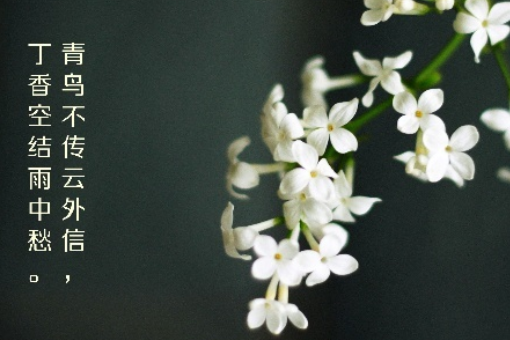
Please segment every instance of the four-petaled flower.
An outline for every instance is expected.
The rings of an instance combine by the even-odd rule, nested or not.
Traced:
[[[445,126],[442,120],[437,116],[431,113],[436,111],[442,106],[444,99],[443,91],[439,89],[431,89],[426,91],[419,97],[418,102],[412,94],[406,91],[397,94],[393,99],[393,106],[396,111],[404,115],[405,116],[400,117],[397,123],[397,129],[401,132],[407,134],[413,134],[417,132],[420,127],[423,131],[429,128],[445,129]]]
[[[475,166],[473,159],[463,151],[469,150],[475,146],[479,139],[479,134],[476,128],[470,125],[465,125],[456,130],[449,139],[445,131],[436,129],[429,129],[424,133],[423,142],[426,147],[430,152],[430,156],[427,164],[426,173],[430,182],[437,182],[445,176],[449,165],[465,180],[470,180],[474,178]]]
[[[298,308],[295,304],[285,303],[269,299],[259,298],[251,301],[249,305],[250,311],[247,317],[247,323],[249,328],[252,329],[262,326],[265,322],[267,327],[270,332],[276,335],[281,334],[287,323],[287,319],[289,319],[293,325],[300,329],[306,329],[308,326],[308,321],[302,312]]]
[[[310,250],[306,250],[301,252],[296,256],[295,260],[305,273],[312,273],[307,277],[306,282],[307,286],[312,286],[326,281],[329,277],[331,272],[338,275],[347,275],[352,273],[358,269],[358,263],[356,259],[349,255],[338,255],[341,250],[344,246],[346,241],[339,238],[334,235],[325,235],[320,242],[318,251]]]
[[[304,124],[308,127],[312,129],[312,131],[307,138],[308,143],[315,147],[319,155],[323,155],[327,147],[329,139],[337,152],[343,154],[357,150],[358,146],[357,140],[353,133],[343,127],[351,120],[356,113],[358,106],[359,99],[355,98],[348,102],[343,102],[335,104],[331,109],[328,116],[323,106],[312,106],[304,110]]]
[[[394,14],[420,14],[427,11],[427,7],[412,0],[364,0],[364,3],[368,10],[364,12],[361,18],[361,23],[366,26],[371,26],[381,22],[385,22]]]
[[[382,63],[378,60],[364,58],[359,52],[355,51],[353,54],[355,61],[363,74],[370,77],[374,77],[370,82],[368,91],[361,100],[364,106],[368,107],[372,105],[374,98],[373,92],[379,84],[389,93],[395,95],[404,90],[400,74],[394,70],[404,68],[410,61],[412,57],[412,52],[408,51],[396,57],[388,57],[384,58]]]
[[[252,274],[255,278],[263,280],[269,279],[276,273],[281,282],[289,286],[294,286],[300,283],[303,274],[292,259],[299,253],[299,246],[297,242],[286,239],[282,240],[278,245],[272,237],[265,235],[260,235],[255,240],[253,248],[255,252],[259,257],[252,265]]]
[[[496,3],[489,11],[489,2],[486,0],[467,0],[464,5],[470,14],[462,12],[458,13],[453,25],[455,30],[459,33],[466,34],[473,33],[470,43],[475,55],[475,62],[480,63],[479,55],[489,39],[492,46],[503,40],[507,37],[510,31],[510,27],[504,24],[510,20],[510,2],[506,2]]]

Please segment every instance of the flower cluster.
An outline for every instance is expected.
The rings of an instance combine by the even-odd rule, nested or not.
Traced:
[[[461,125],[449,136],[440,110],[444,102],[444,91],[436,86],[441,78],[439,69],[460,45],[465,34],[472,34],[470,43],[477,63],[485,46],[489,43],[507,84],[510,102],[510,68],[505,64],[500,43],[510,34],[510,2],[502,2],[492,5],[486,0],[363,0],[368,10],[361,15],[362,25],[371,26],[387,20],[394,14],[419,15],[450,10],[458,12],[453,25],[455,35],[434,60],[413,78],[403,78],[400,73],[412,60],[413,52],[406,51],[398,55],[379,59],[369,59],[357,50],[352,55],[360,73],[332,77],[324,68],[324,57],[314,57],[306,63],[301,74],[303,111],[296,114],[289,111],[284,101],[284,91],[281,85],[274,86],[262,107],[261,120],[262,139],[270,152],[273,162],[269,164],[253,164],[241,159],[241,152],[251,144],[250,137],[244,136],[232,142],[227,151],[229,165],[226,177],[227,190],[236,199],[245,200],[249,198],[243,191],[259,186],[261,175],[276,174],[280,181],[274,192],[281,200],[281,215],[256,224],[234,227],[234,205],[229,202],[221,217],[221,230],[226,254],[234,258],[249,261],[256,256],[251,266],[251,274],[256,279],[269,281],[265,296],[250,301],[247,322],[249,328],[258,328],[265,324],[271,333],[280,334],[289,321],[298,329],[308,328],[308,320],[295,304],[289,303],[289,289],[303,283],[310,288],[325,281],[333,274],[341,276],[349,275],[357,270],[359,263],[353,256],[341,253],[349,241],[349,234],[345,226],[356,221],[355,216],[366,215],[381,198],[354,195],[355,154],[363,141],[356,135],[362,127],[390,107],[399,114],[395,130],[408,135],[414,135],[414,149],[397,155],[395,159],[405,164],[406,173],[424,182],[434,183],[446,178],[461,187],[475,176],[475,164],[468,152],[479,142],[479,132],[474,125]],[[502,133],[506,147],[510,150],[510,111],[505,108],[487,109],[481,116],[481,121],[491,129]],[[347,98],[330,106],[326,98],[329,92],[368,83],[368,90],[356,98]],[[281,227],[287,236],[279,240],[267,234],[267,229]],[[500,168],[497,175],[500,179],[510,183],[510,168]],[[379,85],[389,98],[373,106]]]

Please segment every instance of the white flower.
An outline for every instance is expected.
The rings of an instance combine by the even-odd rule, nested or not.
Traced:
[[[234,208],[233,203],[229,202],[224,210],[222,214],[221,221],[221,228],[224,247],[225,251],[230,257],[237,258],[244,260],[251,260],[251,255],[242,255],[237,251],[234,233],[233,227],[233,214]]]
[[[355,51],[353,54],[355,61],[363,74],[367,76],[374,77],[370,82],[368,91],[362,99],[362,102],[364,106],[368,107],[372,105],[374,98],[373,92],[379,84],[389,93],[394,95],[405,90],[402,83],[400,74],[394,70],[404,68],[410,61],[412,57],[412,52],[408,51],[396,57],[388,57],[384,58],[382,64],[379,60],[371,59],[365,59],[359,52]]]
[[[470,43],[475,55],[475,62],[480,63],[479,56],[483,48],[487,43],[489,39],[492,46],[503,40],[507,37],[510,31],[510,27],[504,24],[510,20],[510,2],[506,2],[496,3],[489,12],[489,4],[487,0],[467,0],[464,5],[470,14],[462,12],[458,13],[453,25],[455,30],[459,33],[466,34],[473,33]]]
[[[302,277],[302,273],[292,260],[299,253],[299,246],[297,242],[285,239],[278,244],[272,237],[264,235],[260,235],[255,240],[253,249],[259,257],[252,265],[252,274],[255,278],[265,280],[271,277],[276,273],[282,283],[290,286],[294,286],[300,283]]]
[[[308,225],[312,227],[323,225],[331,221],[333,218],[332,212],[326,203],[320,201],[310,196],[307,190],[299,193],[291,195],[284,195],[280,193],[281,198],[288,201],[283,204],[284,217],[288,228],[292,229],[302,220]]]
[[[331,78],[323,67],[325,62],[323,57],[318,56],[311,59],[306,63],[301,75],[302,85],[303,85],[302,94],[302,100],[305,107],[317,105],[328,107],[328,105],[324,97],[326,93],[332,90],[344,88],[354,85],[359,82],[359,77],[353,76],[347,76]]]
[[[509,183],[510,183],[510,168],[506,167],[505,167],[498,169],[497,175],[498,179],[499,179],[504,182]]]
[[[436,8],[441,11],[443,11],[452,9],[455,3],[455,0],[436,0],[435,5],[436,3]]]
[[[472,158],[464,152],[474,147],[479,139],[479,134],[476,128],[470,125],[465,125],[456,130],[449,139],[445,131],[436,129],[429,129],[424,133],[423,140],[425,147],[429,150],[430,154],[426,170],[427,176],[430,182],[436,182],[445,176],[449,163],[452,167],[464,180],[470,180],[474,178],[475,168],[474,162]]]
[[[484,112],[481,116],[481,120],[486,126],[495,131],[503,133],[503,138],[506,146],[509,151],[510,149],[510,114],[508,110],[502,109],[489,109]]]
[[[381,202],[381,199],[362,196],[358,196],[352,197],[352,188],[347,179],[342,169],[338,174],[338,176],[334,181],[337,197],[332,203],[335,208],[333,215],[334,220],[346,222],[356,222],[352,214],[363,215],[367,213],[372,207],[374,203]]]
[[[307,278],[306,281],[307,286],[312,286],[326,281],[329,277],[331,272],[338,275],[347,275],[352,273],[357,270],[359,266],[356,259],[349,255],[337,255],[345,245],[345,241],[333,235],[326,235],[321,239],[319,246],[319,251],[309,250],[302,251],[296,256],[295,261],[306,273],[312,272]]]
[[[353,133],[342,127],[350,121],[356,113],[358,106],[359,99],[355,98],[350,101],[335,104],[331,109],[328,117],[323,106],[315,106],[309,107],[304,110],[304,124],[313,130],[307,137],[307,142],[311,145],[315,147],[319,155],[323,155],[330,139],[335,150],[342,154],[357,150],[358,143],[356,138]]]
[[[439,89],[430,89],[421,94],[417,102],[414,96],[410,93],[406,91],[397,94],[393,99],[393,106],[396,111],[404,115],[398,119],[397,127],[400,132],[407,134],[413,134],[417,132],[420,127],[423,130],[430,128],[446,129],[443,122],[437,115],[432,114],[442,106],[444,99],[443,91]]]
[[[260,327],[266,322],[266,325],[269,331],[274,334],[280,334],[286,326],[287,320],[286,312],[283,304],[277,301],[268,299],[259,298],[251,301],[249,305],[250,311],[247,317],[247,323],[249,328],[252,329]]]
[[[364,5],[370,9],[364,12],[361,18],[361,23],[366,26],[371,26],[381,22],[385,22],[394,14],[423,14],[427,11],[427,7],[421,4],[419,4],[411,0],[364,0]]]
[[[250,311],[247,318],[247,323],[250,329],[258,328],[264,324],[265,321],[267,327],[270,332],[277,335],[281,333],[287,324],[287,317],[293,325],[300,329],[306,329],[308,326],[308,321],[302,312],[298,308],[295,304],[285,303],[269,299],[258,298],[251,301],[249,305]]]
[[[265,105],[272,108],[271,110],[264,109],[264,113],[261,117],[262,123],[262,135],[263,139],[273,155],[274,160],[278,161],[293,162],[292,147],[293,140],[303,137],[304,131],[299,120],[295,114],[289,114],[285,106],[281,102],[276,102],[271,106]]]
[[[286,112],[287,110],[285,106],[282,102],[284,96],[284,92],[283,88],[281,84],[276,84],[271,91],[264,105],[262,114],[265,116],[269,116],[273,115],[273,110],[282,110]]]
[[[293,195],[301,192],[308,188],[310,195],[319,200],[329,200],[334,193],[334,187],[332,182],[329,177],[336,179],[337,175],[333,170],[328,163],[326,159],[319,160],[317,152],[315,148],[301,141],[295,141],[292,147],[293,154],[297,162],[301,167],[292,170],[285,175],[280,184],[279,191],[284,195]]]

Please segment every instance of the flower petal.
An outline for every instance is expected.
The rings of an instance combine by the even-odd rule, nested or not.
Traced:
[[[488,20],[490,24],[497,24],[501,25],[507,23],[510,19],[510,2],[501,2],[493,5],[490,11],[488,16]]]
[[[336,151],[342,154],[345,154],[352,151],[356,151],[358,147],[358,142],[354,134],[346,129],[342,128],[336,128],[330,135],[330,139],[332,144]]]
[[[286,309],[286,311],[288,318],[294,326],[300,329],[306,329],[308,326],[308,321],[304,314],[294,305],[292,304],[287,304]]]
[[[411,114],[407,114],[405,115],[400,117],[397,122],[397,129],[401,132],[407,134],[413,134],[417,132],[419,128],[420,124],[420,121],[415,115]]]
[[[296,139],[302,137],[304,134],[303,128],[299,120],[295,114],[291,113],[292,114],[287,114],[280,124],[280,129],[285,132],[285,135],[290,139]]]
[[[309,286],[313,286],[317,284],[321,283],[325,281],[329,278],[330,274],[330,270],[326,264],[320,263],[316,269],[309,275],[306,281],[306,285]]]
[[[308,226],[312,227],[324,225],[330,222],[333,218],[331,210],[327,205],[315,199],[309,199],[302,204],[302,209],[304,217],[303,219]]]
[[[342,169],[338,174],[338,178],[336,178],[334,182],[335,186],[336,189],[341,198],[347,198],[351,196],[352,194],[352,188],[346,177]]]
[[[279,142],[274,150],[274,152],[273,156],[275,161],[295,162],[294,153],[293,155],[292,149],[293,141],[291,140],[284,140],[286,141]]]
[[[324,107],[316,105],[317,106],[313,106],[305,108],[303,114],[304,122],[307,127],[311,128],[326,127],[328,123],[328,117]]]
[[[449,140],[447,135],[445,131],[437,129],[427,129],[423,135],[423,142],[426,148],[430,151],[435,152],[439,151],[443,152],[448,145]]]
[[[486,19],[488,15],[489,11],[489,5],[487,0],[467,0],[465,3],[465,7],[478,19],[482,21]]]
[[[444,177],[449,179],[455,183],[459,188],[464,186],[464,180],[457,171],[452,168],[451,163],[448,167]]]
[[[306,170],[301,168],[297,168],[292,170],[285,175],[280,184],[279,189],[284,195],[290,195],[298,193],[304,189],[309,183],[311,178],[310,176],[310,172]]]
[[[309,184],[308,189],[312,197],[318,200],[323,201],[329,201],[334,197],[335,193],[333,182],[329,178],[325,177],[319,177],[311,179]]]
[[[508,110],[500,109],[489,109],[482,114],[480,118],[481,120],[486,126],[495,131],[502,132],[510,129],[510,114]]]
[[[479,56],[484,46],[487,44],[488,38],[486,30],[482,28],[481,28],[476,31],[473,34],[470,40],[470,43],[475,55],[475,62],[478,63],[480,62]]]
[[[259,236],[259,232],[253,228],[249,227],[240,227],[233,229],[235,243],[235,247],[240,250],[243,251],[247,250],[253,247],[254,242],[257,236]]]
[[[424,131],[425,131],[429,129],[436,129],[445,131],[446,129],[445,125],[441,118],[436,115],[432,114],[428,114],[424,116],[419,120],[420,126],[420,128]]]
[[[311,171],[316,167],[318,160],[318,154],[314,147],[305,143],[301,141],[297,141],[293,143],[292,150],[295,158],[298,163],[305,169]]]
[[[384,69],[400,69],[406,66],[411,60],[413,55],[412,51],[407,51],[396,57],[387,57],[383,59],[383,63],[382,64]]]
[[[338,175],[336,173],[331,167],[325,158],[322,158],[317,165],[316,169],[315,169],[319,175],[327,177],[336,178],[337,178]]]
[[[287,318],[282,310],[274,308],[270,308],[267,312],[266,317],[266,325],[269,331],[274,334],[277,335],[281,333],[285,327],[287,322]],[[272,302],[275,303],[277,302]]]
[[[337,275],[347,275],[352,273],[358,269],[359,267],[358,261],[350,255],[341,254],[332,258],[328,258],[327,263],[328,266],[331,271],[332,272]]]
[[[344,245],[342,242],[342,240],[333,235],[325,235],[320,242],[320,243],[319,247],[321,256],[329,258],[338,254]]]
[[[231,166],[227,175],[232,184],[239,188],[244,189],[249,189],[258,186],[260,178],[258,173],[253,166],[244,162],[240,162],[232,166]]]
[[[404,88],[402,84],[401,77],[399,73],[395,71],[392,71],[392,72],[385,76],[381,78],[381,86],[389,93],[395,95],[399,93],[400,92],[404,91]]]
[[[355,98],[348,102],[338,103],[333,106],[329,112],[331,122],[335,122],[335,126],[338,127],[344,126],[346,124],[353,118],[357,111],[359,100]]]
[[[293,241],[289,239],[284,239],[279,243],[278,248],[278,253],[280,253],[284,259],[289,259],[289,260],[295,257],[299,252],[299,244],[295,241]]]
[[[463,179],[470,180],[474,179],[475,169],[475,165],[473,160],[470,156],[465,153],[461,152],[451,152],[450,155],[450,159],[451,165],[459,174]]]
[[[346,222],[355,222],[354,218],[347,207],[342,203],[334,210],[333,215],[333,219],[337,221]]]
[[[370,76],[377,76],[381,74],[382,70],[382,66],[379,60],[373,59],[367,59],[362,56],[358,51],[354,51],[353,56],[357,65],[362,73],[365,75]],[[369,12],[371,11],[367,11],[365,13]]]
[[[247,136],[243,136],[233,141],[229,146],[227,151],[227,155],[230,162],[231,163],[232,163],[236,162],[237,158],[237,157],[246,147],[250,145],[251,141],[249,137]]]
[[[510,27],[506,25],[489,25],[487,28],[487,32],[490,39],[491,45],[494,45],[503,40],[507,37],[510,32]]]
[[[264,280],[268,279],[273,276],[277,268],[275,260],[273,258],[265,257],[261,257],[253,262],[251,270],[252,276],[257,279]]]
[[[329,140],[329,134],[326,128],[318,128],[313,131],[308,135],[307,139],[307,143],[311,145],[316,149],[319,156],[323,155],[327,147]]]
[[[372,9],[365,11],[362,15],[360,22],[365,26],[372,26],[382,21],[385,15],[385,10],[381,9]]]
[[[274,238],[271,237],[266,235],[260,235],[255,239],[254,244],[254,250],[255,252],[258,256],[273,257],[276,252],[277,252],[278,246]]]
[[[315,270],[320,263],[321,259],[321,257],[319,253],[315,251],[311,250],[305,250],[298,253],[294,259],[294,261],[301,270],[305,273],[309,273]]]
[[[301,204],[299,199],[296,199],[285,202],[283,205],[283,210],[286,224],[289,229],[292,229],[297,226],[301,218]]]
[[[375,198],[362,196],[355,196],[357,197],[352,197],[348,200],[347,200],[346,204],[349,210],[353,213],[357,215],[363,215],[367,213],[372,207],[375,203],[383,201],[379,198]]]
[[[504,133],[503,137],[505,144],[506,147],[509,151],[510,149],[510,130],[508,130]]]
[[[467,34],[472,33],[481,28],[482,27],[481,22],[481,21],[471,15],[461,12],[459,13],[458,13],[454,22],[453,25],[455,31],[462,34]]]
[[[417,110],[417,102],[414,96],[410,93],[406,91],[401,91],[403,92],[397,93],[393,99],[393,108],[398,112],[402,114],[414,114]]]
[[[294,286],[298,285],[301,281],[303,274],[297,264],[292,261],[288,260],[281,260],[277,262],[277,272],[281,282],[289,286]]]
[[[328,224],[322,228],[323,237],[327,235],[332,235],[340,239],[342,245],[341,248],[342,248],[347,244],[349,236],[348,232],[341,226],[337,224],[331,223]]]
[[[265,321],[266,318],[266,314],[265,309],[262,305],[257,308],[252,309],[248,314],[247,319],[248,328],[252,329],[257,328],[263,325]]]
[[[477,143],[479,139],[479,134],[475,126],[470,125],[466,125],[458,128],[451,136],[449,144],[452,149],[456,151],[465,151],[469,150],[474,147]]]
[[[431,89],[426,91],[422,94],[418,100],[418,110],[425,114],[429,114],[434,112],[438,110],[443,104],[444,100],[444,92],[440,89]]]
[[[393,158],[398,161],[403,163],[407,163],[411,158],[415,157],[415,152],[409,151],[407,151],[403,153],[395,156]]]
[[[427,164],[426,171],[427,177],[430,182],[436,182],[442,179],[446,172],[447,168],[449,164],[449,158],[447,152],[438,152],[430,158]]]

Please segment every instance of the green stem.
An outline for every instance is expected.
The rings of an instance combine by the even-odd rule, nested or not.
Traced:
[[[421,82],[423,82],[441,67],[453,54],[458,48],[466,36],[459,34],[455,34],[455,36],[448,42],[434,59],[420,72],[413,79],[410,83],[418,87]],[[392,96],[368,111],[363,115],[352,121],[345,127],[355,134],[358,130],[369,122],[374,119],[387,109],[392,103]]]
[[[495,58],[505,80],[507,88],[508,93],[507,94],[509,102],[510,104],[510,72],[501,49],[498,48],[494,48],[493,51]]]
[[[458,48],[461,44],[465,38],[465,35],[459,34],[455,34],[452,38],[432,61],[415,77],[414,85],[419,84],[425,80],[444,64]]]

